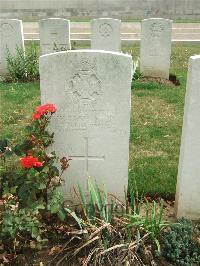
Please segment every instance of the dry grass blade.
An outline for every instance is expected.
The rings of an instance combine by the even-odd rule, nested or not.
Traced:
[[[75,256],[85,247],[89,245],[95,241],[101,239],[99,238],[101,237],[97,236],[95,237],[92,239],[91,239],[84,244],[80,247],[74,252],[73,256]]]
[[[51,263],[57,259],[57,258],[65,249],[73,240],[79,238],[75,236],[73,237],[68,241],[67,242],[62,248],[59,253],[55,256],[54,257],[51,261],[50,264],[51,266]],[[63,260],[62,258],[61,261]],[[58,263],[60,263],[59,261]]]
[[[66,232],[66,235],[81,235],[88,234],[88,231],[86,230],[78,230],[74,231]]]
[[[140,258],[135,252],[131,252],[132,257],[134,262],[135,262],[135,260],[139,263],[138,266],[145,266],[145,265]],[[129,265],[131,265],[130,262]]]
[[[73,254],[71,255],[70,259],[66,261],[66,263],[74,257],[85,247],[89,245],[97,240],[99,240],[99,238],[97,235],[96,237],[88,241],[78,248],[77,246],[77,248]],[[61,262],[67,258],[69,254],[67,254],[61,258],[57,263],[56,266],[59,266]]]
[[[127,248],[128,249],[129,244],[119,244],[114,246],[113,246],[103,251],[99,254],[99,256],[104,255],[104,254],[119,248]]]
[[[142,238],[140,238],[138,243],[136,243],[136,241],[130,243],[129,248],[130,249],[132,249],[136,247],[134,246],[141,242],[143,242],[143,240],[146,240],[144,239],[148,237],[150,233],[146,233]]]
[[[83,266],[87,266],[89,262],[94,254],[96,252],[100,249],[98,248],[94,248],[90,253],[87,258],[85,262],[84,261]]]
[[[93,238],[93,237],[99,233],[104,229],[110,226],[110,223],[105,223],[107,224],[104,224],[100,227],[94,232],[90,235],[89,240]]]

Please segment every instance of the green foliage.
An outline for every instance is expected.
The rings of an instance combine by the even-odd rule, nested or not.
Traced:
[[[193,232],[192,223],[189,221],[184,219],[180,219],[179,221],[178,219],[177,224],[172,224],[168,231],[166,231],[163,237],[163,248],[162,255],[169,261],[173,263],[176,265],[188,266],[196,264],[200,265],[200,245],[195,242],[193,238]]]
[[[128,204],[127,208],[127,212],[126,216],[128,220],[127,228],[131,228],[136,227],[139,233],[140,232],[142,231],[148,234],[155,243],[156,243],[158,252],[160,253],[160,244],[158,240],[159,236],[161,235],[161,231],[169,225],[169,224],[163,221],[164,200],[161,200],[160,204],[156,203],[154,200],[152,204],[150,204],[145,198],[144,202],[142,196],[139,197],[139,195],[137,189],[133,190],[132,188],[130,191],[130,204]]]
[[[27,81],[32,81],[39,80],[39,47],[35,45],[33,41],[26,49],[26,65]]]
[[[8,194],[4,199],[5,202],[4,207],[4,211],[2,217],[2,224],[1,229],[0,236],[4,243],[9,246],[9,245],[13,244],[13,249],[20,248],[19,246],[23,240],[24,242],[24,247],[26,242],[30,243],[30,237],[27,237],[28,234],[31,238],[37,240],[36,244],[37,248],[40,248],[42,244],[46,240],[41,238],[42,232],[42,225],[40,219],[40,211],[36,208],[33,210],[24,208],[20,208],[17,199],[12,194]],[[21,241],[15,241],[18,235],[20,231],[20,235]]]
[[[46,149],[53,141],[53,134],[49,134],[47,129],[52,113],[47,112],[38,119],[33,121],[26,129],[26,136],[21,142],[10,148],[10,142],[6,139],[0,140],[0,197],[3,201],[3,210],[0,217],[0,236],[4,243],[12,248],[16,241],[22,244],[27,241],[34,239],[37,246],[43,243],[43,237],[45,230],[43,223],[52,215],[56,216],[63,221],[69,211],[65,209],[63,196],[57,189],[62,182],[61,178],[62,174],[69,166],[68,161],[65,157],[60,160],[60,171],[55,165],[59,162],[55,152],[47,153]],[[20,158],[28,160],[30,156],[40,165],[28,165],[31,163],[26,161],[23,165]]]
[[[26,81],[26,62],[25,53],[23,49],[18,47],[16,49],[16,55],[12,55],[8,49],[7,52],[7,65],[9,73],[8,78],[6,79],[8,79],[15,82],[18,81]]]
[[[16,55],[12,55],[8,49],[7,52],[7,65],[9,73],[7,80],[15,82],[26,82],[35,81],[39,79],[39,60],[38,62],[39,56],[39,52],[37,46],[33,43],[26,49],[26,53],[22,48],[17,47],[16,50]]]
[[[88,191],[86,196],[80,185],[78,183],[78,186],[80,197],[82,204],[85,216],[89,223],[90,224],[98,226],[99,221],[100,222],[104,224],[105,228],[101,229],[100,232],[102,229],[102,241],[104,248],[108,248],[111,240],[111,237],[109,231],[106,227],[105,225],[111,224],[114,213],[114,203],[112,199],[109,199],[108,194],[105,188],[102,192],[96,182],[94,185],[90,177],[88,177],[87,184]]]
[[[97,218],[99,218],[105,222],[106,223],[110,223],[113,217],[114,203],[112,199],[108,200],[108,194],[106,190],[104,188],[104,191],[100,191],[99,185],[95,184],[95,186],[89,177],[88,179],[88,193],[87,198],[85,195],[80,185],[78,184],[79,191],[82,204],[85,214],[86,217],[90,222],[95,224]]]
[[[53,190],[49,196],[48,203],[48,210],[53,214],[57,214],[61,221],[64,221],[66,217],[66,213],[64,209],[64,207],[62,210],[61,206],[64,206],[64,199],[63,195],[60,191],[56,190]]]
[[[142,74],[138,68],[136,68],[134,73],[133,76],[133,81],[138,80],[142,77]]]

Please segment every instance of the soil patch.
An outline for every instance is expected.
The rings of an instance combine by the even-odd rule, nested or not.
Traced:
[[[169,77],[169,79],[160,78],[156,77],[151,77],[145,76],[147,77],[142,77],[140,80],[143,82],[147,83],[150,82],[154,82],[160,84],[171,86],[180,86],[180,82],[177,78],[176,75],[172,74],[170,74]]]

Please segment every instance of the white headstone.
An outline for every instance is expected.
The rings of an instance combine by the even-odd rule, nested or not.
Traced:
[[[54,143],[52,149],[56,151],[60,157],[66,156],[72,159],[70,162],[70,166],[65,175],[65,185],[63,188],[66,199],[72,199],[73,191],[73,187],[77,187],[79,181],[85,189],[88,174],[90,176],[100,184],[104,184],[109,192],[114,194],[120,199],[124,200],[124,190],[128,182],[129,135],[130,127],[130,106],[131,88],[132,70],[133,66],[131,56],[122,54],[103,51],[82,50],[76,51],[61,52],[40,57],[41,97],[42,103],[50,102],[56,105],[58,110],[50,124],[50,131],[55,132]]]
[[[199,79],[200,71],[200,55],[190,57],[189,66],[187,86],[185,101],[184,117],[183,124],[181,144],[179,163],[178,178],[177,184],[176,199],[176,209],[178,218],[184,217],[189,219],[196,220],[200,219],[200,103],[200,77]]]
[[[169,77],[170,62],[171,50],[171,41],[172,25],[172,21],[167,19],[157,18],[153,18],[149,19],[142,20],[141,38],[140,57],[140,70],[144,76],[157,77],[164,78],[168,79]]]
[[[0,19],[0,75],[4,75],[8,73],[7,64],[7,59],[8,51],[12,56],[16,55],[17,51],[17,49],[24,49],[23,27],[21,20],[13,19]]]
[[[40,36],[40,47],[41,53],[42,55],[64,50],[69,50],[71,49],[70,36],[70,21],[65,19],[57,18],[47,18],[49,19],[44,19],[39,22]]]
[[[121,52],[121,32],[120,34],[121,21],[117,19],[107,18],[101,18],[99,19],[95,19],[91,21],[91,49],[100,50],[104,50],[117,52]]]

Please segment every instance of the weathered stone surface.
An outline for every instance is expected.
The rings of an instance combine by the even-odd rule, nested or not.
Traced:
[[[104,50],[117,52],[121,52],[121,32],[120,34],[121,21],[117,19],[107,18],[102,18],[98,19],[95,19],[91,21],[91,49]]]
[[[190,57],[187,87],[185,102],[184,116],[182,134],[180,154],[177,186],[176,197],[176,209],[178,217],[183,217],[196,220],[200,218],[200,103],[200,80],[199,76],[200,72],[200,55]]]
[[[22,22],[21,20],[11,19],[1,19],[0,22],[0,75],[4,75],[8,73],[7,66],[7,57],[8,51],[12,56],[16,55],[17,51],[17,47],[19,49],[24,49],[23,29]]]
[[[71,49],[70,38],[70,21],[65,19],[57,18],[47,18],[49,19],[44,19],[40,21],[39,25],[40,35],[40,45],[41,53],[42,55],[63,50],[67,50]]]
[[[140,54],[140,69],[144,76],[159,77],[168,79],[169,77],[170,60],[171,50],[171,41],[172,25],[172,21],[167,19],[154,18],[150,19],[146,19],[142,21],[141,41]]]
[[[58,110],[51,122],[50,130],[55,133],[55,140],[52,149],[56,151],[60,157],[66,156],[72,159],[70,162],[70,167],[64,176],[65,182],[63,189],[66,199],[72,200],[73,194],[73,187],[77,187],[78,181],[85,190],[86,186],[86,179],[88,175],[97,180],[99,184],[104,184],[109,192],[114,194],[121,199],[124,200],[124,190],[127,186],[128,180],[129,135],[130,125],[130,99],[131,95],[132,63],[131,56],[117,53],[103,51],[79,50],[73,51],[62,52],[46,55],[40,57],[41,96],[42,103],[50,102],[56,104]]]

